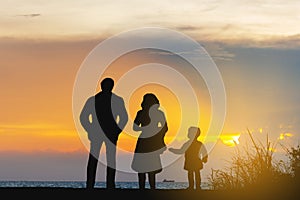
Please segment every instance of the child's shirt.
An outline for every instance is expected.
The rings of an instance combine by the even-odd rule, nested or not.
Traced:
[[[185,156],[184,167],[185,170],[191,170],[195,171],[196,170],[201,170],[203,167],[203,163],[202,158],[203,158],[208,155],[205,147],[201,141],[195,140],[188,146],[185,152]]]

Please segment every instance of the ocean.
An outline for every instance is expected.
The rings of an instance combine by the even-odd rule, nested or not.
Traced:
[[[53,187],[58,188],[56,187],[67,188],[85,188],[85,182],[83,181],[0,181],[0,187]],[[183,182],[157,182],[156,184],[156,188],[159,189],[183,189],[187,188],[188,184],[189,183]],[[138,187],[138,182],[116,182],[116,187],[122,189],[137,189]],[[96,188],[104,188],[106,187],[106,183],[104,182],[96,182],[95,187]],[[209,185],[206,183],[202,183],[201,185],[202,189],[210,189]],[[150,188],[148,183],[146,181],[146,188]]]

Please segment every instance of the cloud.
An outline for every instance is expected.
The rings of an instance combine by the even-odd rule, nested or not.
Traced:
[[[15,15],[18,17],[23,17],[30,18],[39,17],[42,15],[38,13],[33,13],[31,14],[27,14]]]
[[[211,58],[215,60],[228,61],[232,61],[235,57],[236,55],[233,53],[225,49],[226,48],[225,45],[223,45],[218,43],[214,43],[208,42],[210,43],[200,44],[207,52]],[[192,56],[197,57],[202,56],[206,56],[207,54],[202,51],[198,50],[200,49],[194,49],[196,50],[187,51],[177,52],[178,55],[183,56]],[[175,56],[177,55],[172,52],[162,51],[157,51],[152,50],[154,51],[149,51],[149,54],[157,55],[162,56]]]
[[[165,51],[153,51],[155,50],[151,51],[150,50],[149,54],[159,55],[166,56],[174,56],[175,54],[171,52]]]
[[[216,43],[205,43],[207,44],[203,45],[213,59],[216,60],[231,61],[235,58],[235,54],[232,53],[225,49],[224,45],[223,45]]]
[[[176,30],[181,31],[195,31],[200,29],[200,27],[186,25],[186,27],[184,24],[183,26],[179,26],[175,27]]]
[[[296,35],[292,35],[284,37],[276,37],[268,39],[267,39],[263,42],[261,44],[267,47],[275,48],[288,49],[295,48],[299,48],[300,46],[300,34],[294,34]]]

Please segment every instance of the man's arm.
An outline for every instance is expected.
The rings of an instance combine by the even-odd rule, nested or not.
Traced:
[[[80,122],[83,127],[88,133],[92,131],[93,125],[91,120],[90,122],[90,115],[93,121],[94,117],[93,114],[95,111],[95,99],[92,97],[90,97],[86,102],[80,114]]]
[[[123,99],[120,99],[120,103],[118,107],[120,108],[118,108],[119,114],[118,113],[119,117],[119,120],[118,125],[121,130],[123,130],[128,121],[128,115],[127,111],[125,107],[125,104]]]

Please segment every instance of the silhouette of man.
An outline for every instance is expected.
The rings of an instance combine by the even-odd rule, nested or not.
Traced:
[[[107,162],[106,173],[106,189],[115,189],[116,159],[116,147],[118,138],[128,121],[128,116],[123,99],[112,92],[114,85],[114,80],[110,78],[106,78],[101,81],[101,91],[87,100],[81,112],[80,117],[80,121],[84,129],[87,131],[90,142],[90,150],[87,167],[87,172],[86,187],[89,189],[94,187],[95,183],[96,174],[99,155],[102,144],[105,143],[106,151],[106,158]]]

